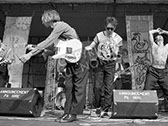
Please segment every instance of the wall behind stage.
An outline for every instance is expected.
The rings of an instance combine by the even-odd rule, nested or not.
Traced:
[[[55,6],[54,6],[50,4],[19,4],[1,4],[0,7],[4,15],[0,14],[0,19],[2,23],[0,23],[0,37],[1,39],[3,35],[3,22],[5,25],[5,16],[24,16],[31,15],[32,17],[32,22],[31,24],[28,43],[38,44],[36,43],[38,43],[47,36],[48,36],[51,31],[51,29],[50,28],[46,28],[42,25],[41,20],[41,14],[42,14],[44,10],[51,9],[55,9],[59,12],[61,17],[63,21],[65,21],[75,28],[77,31],[82,41],[87,45],[87,40],[92,41],[94,36],[96,35],[96,33],[104,29],[104,20],[106,16],[115,16],[118,20],[119,25],[118,26],[116,30],[116,31],[126,42],[126,25],[125,16],[128,15],[153,15],[154,28],[160,27],[168,30],[168,21],[167,23],[168,15],[167,17],[168,9],[168,5],[161,4],[157,5],[151,4],[116,4],[115,9],[113,5],[114,4],[97,4],[99,3],[91,4],[67,4],[63,3],[65,4],[55,4]],[[23,74],[28,78],[29,75],[39,75],[41,79],[37,82],[32,79],[31,83],[36,84],[34,83],[39,83],[40,87],[44,87],[45,75],[46,70],[40,69],[40,70],[32,64],[39,64],[40,61],[41,67],[42,69],[46,62],[43,61],[39,58],[35,59],[33,59],[32,63],[28,65],[29,64],[25,65],[26,69]],[[28,66],[31,65],[31,69],[33,69],[33,72],[29,73]],[[168,41],[167,37],[166,40]],[[36,39],[31,39],[34,38]]]

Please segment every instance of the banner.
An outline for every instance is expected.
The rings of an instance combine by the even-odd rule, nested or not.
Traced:
[[[21,88],[22,86],[22,76],[23,64],[19,59],[19,57],[26,53],[26,49],[25,47],[28,41],[29,32],[30,28],[30,24],[31,24],[32,17],[6,17],[6,22],[4,34],[3,39],[3,43],[7,46],[8,52],[8,58],[13,62],[9,65],[8,66],[9,82],[11,85],[11,87],[17,88]]]
[[[153,16],[149,15],[145,15],[147,16],[126,16],[126,24],[127,34],[128,48],[128,52],[129,62],[131,66],[135,64],[139,64],[134,67],[133,67],[131,71],[132,75],[132,89],[142,89],[144,88],[144,84],[146,77],[146,72],[147,68],[151,63],[152,59],[151,54],[151,50],[150,46],[151,46],[148,39],[148,34],[149,30],[153,29]]]

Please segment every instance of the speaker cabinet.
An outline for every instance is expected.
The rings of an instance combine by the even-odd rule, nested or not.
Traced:
[[[143,118],[156,119],[158,116],[158,99],[156,90],[145,90],[141,91],[135,90],[113,90],[113,98],[112,113],[112,118]]]
[[[43,102],[42,98],[37,89],[33,88],[0,88],[0,115],[7,116],[31,116],[36,117],[40,116],[42,110]]]

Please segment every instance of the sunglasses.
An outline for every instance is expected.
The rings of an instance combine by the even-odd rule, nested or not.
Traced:
[[[113,31],[115,29],[112,27],[108,27],[105,29]]]

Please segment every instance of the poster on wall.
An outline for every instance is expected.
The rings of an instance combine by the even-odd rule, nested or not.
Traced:
[[[132,16],[127,15],[126,18],[126,27],[127,33],[128,51],[128,56],[130,63],[131,66],[134,66],[131,71],[132,77],[132,89],[142,89],[144,88],[144,84],[146,77],[146,73],[147,67],[151,64],[152,60],[151,55],[151,50],[150,46],[151,46],[148,39],[148,34],[149,30],[153,29],[153,16],[151,15],[146,15],[142,16],[136,15]]]
[[[26,53],[26,49],[25,47],[28,41],[28,39],[30,28],[32,17],[6,17],[6,22],[4,34],[3,38],[3,42],[7,47],[8,53],[8,57],[10,61],[11,59],[11,64],[8,65],[8,68],[9,82],[13,88],[21,88],[22,86],[22,76],[23,64],[19,59],[19,57]]]

